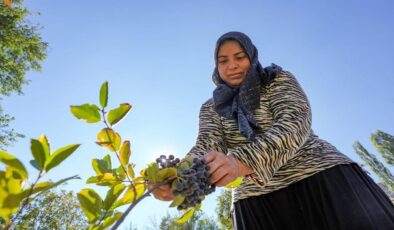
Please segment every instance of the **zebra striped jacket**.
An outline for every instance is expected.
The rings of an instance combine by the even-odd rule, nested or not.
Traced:
[[[308,99],[294,76],[289,72],[283,71],[260,91],[260,107],[254,111],[254,115],[261,128],[256,131],[256,140],[252,142],[240,135],[236,121],[222,117],[215,112],[212,99],[209,100],[202,105],[199,116],[199,132],[195,146],[189,151],[188,156],[199,157],[212,150],[218,151],[235,157],[247,166],[253,169],[254,173],[244,177],[243,183],[233,191],[233,202],[250,197],[266,194],[288,186],[321,171],[340,164],[348,164],[353,162],[337,150],[334,146],[315,135],[311,129],[311,111]]]

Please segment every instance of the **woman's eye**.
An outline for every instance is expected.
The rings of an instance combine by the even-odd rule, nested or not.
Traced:
[[[226,60],[219,60],[219,62],[218,60],[219,64],[224,64],[228,61]]]
[[[244,59],[246,56],[247,55],[241,55],[243,56],[238,56],[237,59],[240,60]]]

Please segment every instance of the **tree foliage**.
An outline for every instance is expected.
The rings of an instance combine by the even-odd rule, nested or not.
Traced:
[[[231,194],[231,189],[227,189],[222,192],[220,196],[217,197],[217,207],[216,209],[217,217],[220,223],[222,229],[233,229],[232,221],[230,212],[231,210],[232,199]]]
[[[9,145],[17,140],[17,138],[21,138],[25,136],[21,134],[16,132],[13,128],[10,127],[10,123],[14,120],[14,118],[7,114],[3,114],[3,111],[0,104],[0,149],[2,149],[4,150],[6,146],[10,146]]]
[[[43,42],[39,30],[39,26],[29,22],[27,18],[31,13],[27,9],[22,6],[23,0],[14,0],[12,8],[7,4],[11,1],[0,1],[0,96],[9,96],[14,92],[21,94],[23,86],[28,82],[25,78],[26,73],[31,70],[41,71],[41,63],[46,57],[47,43]],[[13,142],[21,135],[9,128],[8,124],[13,118],[7,114],[3,114],[0,106],[0,147],[7,146]]]
[[[356,141],[353,146],[356,153],[369,167],[379,178],[384,186],[386,186],[389,191],[394,192],[394,177],[388,168],[381,162],[378,159],[375,155],[369,152],[362,146],[360,142]],[[374,144],[378,151],[387,162],[391,164],[394,157],[394,138],[390,135],[381,131],[377,131],[376,133],[371,135],[371,140],[373,144]]]
[[[394,166],[394,136],[391,135],[382,131],[378,130],[375,134],[371,135],[371,140],[374,145],[377,149],[377,150],[388,165]]]
[[[47,229],[70,230],[86,229],[88,226],[87,220],[84,216],[81,208],[80,208],[78,200],[73,192],[61,190],[60,192],[47,191],[32,202],[21,214],[17,219],[13,219],[14,223],[12,229],[24,230],[31,229]]]
[[[175,220],[179,217],[172,215],[168,213],[164,216],[162,218],[159,226],[160,230],[192,230],[197,229],[212,230],[216,230],[220,229],[213,218],[209,217],[208,217],[201,211],[197,211],[188,221],[182,224],[179,223]]]
[[[38,170],[38,174],[35,180],[32,184],[28,184],[29,174],[24,165],[20,160],[10,153],[0,150],[0,162],[5,165],[5,169],[0,168],[0,229],[10,229],[13,225],[12,219],[18,219],[29,205],[31,201],[39,197],[45,192],[72,179],[81,179],[77,176],[73,176],[54,182],[49,181],[43,182],[38,181],[49,171],[61,163],[77,149],[80,146],[75,144],[65,146],[51,152],[50,146],[48,140],[45,135],[41,135],[38,139],[31,139],[31,151],[33,158],[30,162],[33,167]]]

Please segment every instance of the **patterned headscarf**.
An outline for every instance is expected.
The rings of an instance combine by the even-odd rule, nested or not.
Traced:
[[[254,117],[253,111],[259,107],[260,103],[260,89],[275,77],[283,69],[279,66],[273,64],[269,67],[263,68],[259,62],[258,57],[258,51],[248,36],[240,32],[228,32],[220,37],[216,43],[215,54],[215,60],[216,66],[213,73],[212,79],[216,86],[216,88],[213,93],[214,110],[220,115],[227,118],[236,120],[241,134],[251,140],[255,140],[255,130],[259,128],[259,126]],[[240,86],[234,87],[225,83],[220,77],[217,66],[217,57],[220,46],[226,41],[230,40],[238,42],[247,55],[250,61],[250,68]]]

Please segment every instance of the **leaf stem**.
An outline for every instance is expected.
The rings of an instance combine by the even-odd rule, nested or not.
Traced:
[[[128,181],[132,184],[133,184],[133,182],[124,166],[122,164],[119,155],[118,151],[116,151],[112,143],[112,141],[110,136],[107,132],[107,136],[110,142],[112,147],[115,151],[114,151],[117,158],[120,164],[120,165],[125,173],[125,174],[127,177]],[[106,119],[106,113],[103,107],[101,110],[100,110],[102,114],[103,120],[104,123],[107,128],[112,129],[112,126],[108,124],[107,120]]]

